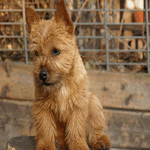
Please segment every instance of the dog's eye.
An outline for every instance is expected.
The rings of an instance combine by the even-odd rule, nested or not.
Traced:
[[[35,55],[38,56],[39,56],[39,54],[36,50]]]
[[[52,56],[55,56],[60,54],[60,50],[54,49],[52,51]]]

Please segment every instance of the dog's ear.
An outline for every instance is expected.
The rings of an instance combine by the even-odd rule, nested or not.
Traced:
[[[56,14],[55,18],[56,22],[62,22],[63,20],[64,24],[68,27],[68,33],[70,34],[74,34],[74,26],[72,21],[71,18],[70,18],[66,8],[64,0],[60,0],[60,1],[57,8],[56,13]]]
[[[40,18],[36,12],[30,7],[25,7],[26,23],[27,23],[29,34],[31,30],[31,28],[34,22],[39,22],[40,20]]]

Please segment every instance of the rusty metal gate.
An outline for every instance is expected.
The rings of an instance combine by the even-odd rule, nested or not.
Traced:
[[[116,0],[66,0],[66,3],[68,10],[76,28],[75,32],[80,53],[82,58],[86,65],[94,66],[94,68],[103,68],[110,71],[112,66],[118,70],[126,68],[129,66],[140,66],[140,70],[145,69],[147,73],[150,73],[149,36],[149,0],[144,0],[144,9],[130,9],[124,8],[125,0],[122,1]],[[32,54],[29,53],[27,32],[25,20],[25,6],[33,7],[42,19],[49,19],[53,16],[57,6],[58,1],[52,0],[11,0],[13,1],[5,0],[0,0],[0,61],[27,63],[27,64],[32,62]],[[130,17],[135,12],[144,12],[144,18],[143,22],[126,22],[123,20],[124,12],[130,13]],[[137,42],[141,43],[142,47],[137,47]],[[116,23],[116,16],[119,14],[120,17]],[[116,9],[116,3],[119,3],[119,7]],[[118,35],[118,30],[120,32]]]

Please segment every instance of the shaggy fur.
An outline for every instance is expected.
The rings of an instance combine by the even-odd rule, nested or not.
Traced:
[[[37,143],[36,150],[57,150],[57,145],[55,144],[55,140],[58,140],[60,145],[61,145],[61,149],[78,150],[89,150],[88,145],[94,150],[105,149],[109,149],[110,145],[110,141],[108,137],[103,134],[104,120],[103,109],[100,102],[95,95],[89,92],[89,83],[86,70],[85,69],[80,56],[78,50],[74,33],[74,29],[73,24],[69,17],[68,13],[65,6],[64,0],[61,0],[57,8],[56,16],[50,20],[46,21],[45,20],[41,20],[34,10],[26,6],[26,20],[28,27],[30,43],[30,48],[32,53],[35,54],[34,59],[34,67],[33,71],[35,87],[35,95],[36,99],[33,105],[33,114],[35,127],[37,132],[36,137]],[[48,71],[48,77],[45,82],[49,85],[44,85],[43,81],[39,78],[40,71],[44,69]],[[54,50],[59,50],[60,54],[53,56],[52,54]]]

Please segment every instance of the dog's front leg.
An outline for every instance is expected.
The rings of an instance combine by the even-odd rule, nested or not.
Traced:
[[[86,142],[86,138],[85,133],[86,135],[85,127],[86,129],[87,112],[84,110],[78,109],[76,108],[69,117],[67,122],[66,129],[66,141],[69,148],[69,150],[89,150],[88,146]]]
[[[46,108],[44,108],[38,104],[34,103],[33,106],[33,110],[34,124],[36,129],[36,133],[37,133],[35,137],[36,141],[37,139],[36,150],[56,150],[55,142],[56,130],[56,125],[53,114],[50,109]]]

